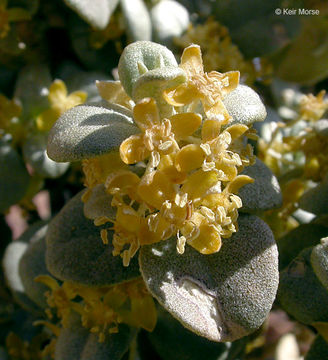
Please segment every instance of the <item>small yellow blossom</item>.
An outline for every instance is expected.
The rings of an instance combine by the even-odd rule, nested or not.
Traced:
[[[202,102],[207,119],[213,119],[218,120],[222,124],[228,123],[230,117],[222,101],[224,96],[236,88],[239,82],[239,71],[232,71],[222,74],[215,71],[208,73],[204,72],[200,47],[193,44],[186,48],[182,55],[180,66],[186,73],[188,78],[187,82],[180,85],[177,88],[164,91],[164,96],[168,103],[174,106],[179,106],[186,105],[199,100]]]
[[[8,0],[0,0],[0,39],[2,39],[6,37],[10,30],[10,23],[13,22],[26,21],[31,19],[31,17],[30,13],[26,10],[22,8],[14,7],[9,9],[7,8],[8,2]]]
[[[325,99],[325,94],[326,94],[325,90],[322,90],[316,97],[312,94],[305,95],[301,100],[299,113],[301,118],[308,121],[316,121],[320,119],[321,119],[324,114],[328,109],[328,99]]]
[[[62,114],[69,109],[77,105],[84,103],[87,97],[86,93],[82,91],[75,91],[68,95],[67,90],[65,83],[61,80],[55,80],[52,84],[49,89],[49,93],[48,98],[50,104],[50,108],[41,113],[37,118],[36,121],[37,128],[42,131],[49,131],[55,122],[60,116]]]
[[[122,323],[136,327],[140,327],[148,331],[152,331],[156,325],[157,317],[156,308],[152,297],[148,292],[142,279],[140,278],[123,283],[110,286],[94,287],[90,287],[69,282],[65,282],[60,286],[55,279],[48,276],[40,276],[35,280],[46,284],[52,290],[46,293],[48,303],[51,308],[57,309],[57,315],[61,320],[62,326],[68,327],[68,315],[72,311],[80,315],[82,326],[86,328],[92,333],[97,334],[99,342],[105,342],[106,335],[118,332],[118,325]]]
[[[45,293],[47,300],[48,305],[52,308],[57,308],[57,316],[62,319],[63,326],[67,328],[69,314],[70,314],[72,303],[72,299],[76,298],[76,290],[73,284],[69,282],[65,282],[61,287],[55,279],[47,275],[41,275],[34,280],[44,284],[51,289]],[[47,311],[47,315],[52,319],[52,315],[51,311]]]

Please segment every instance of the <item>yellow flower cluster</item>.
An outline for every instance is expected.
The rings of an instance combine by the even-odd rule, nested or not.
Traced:
[[[259,78],[264,79],[270,78],[273,69],[265,59],[258,59],[258,63],[256,65],[250,61],[245,60],[244,57],[238,48],[232,41],[227,28],[212,18],[209,18],[204,24],[190,25],[186,33],[182,36],[173,40],[177,45],[184,48],[194,43],[198,44],[201,46],[203,53],[204,67],[205,71],[215,70],[224,72],[239,68],[243,82],[249,85],[253,84],[255,80]]]
[[[307,121],[316,121],[322,118],[322,117],[327,110],[328,108],[328,100],[324,98],[326,93],[323,89],[316,97],[312,94],[305,95],[301,100],[300,104],[300,108],[299,111],[301,119],[303,119]]]
[[[61,319],[61,323],[64,328],[69,327],[69,318],[72,311],[80,315],[82,326],[88,329],[92,333],[97,334],[99,342],[105,342],[106,335],[118,332],[118,325],[122,323],[136,327],[140,327],[150,331],[154,329],[157,318],[156,308],[153,299],[147,290],[141,278],[120,284],[110,286],[94,287],[90,287],[70,282],[65,282],[61,285],[53,278],[47,275],[43,275],[36,278],[36,281],[43,283],[49,287],[50,291],[46,292],[47,301],[50,308],[47,312],[49,319],[53,317],[51,309],[56,309],[56,316]]]
[[[231,118],[221,99],[238,85],[239,72],[231,72],[221,74],[216,72],[204,73],[200,47],[193,44],[184,51],[180,65],[187,75],[188,81],[173,89],[166,90],[163,95],[167,102],[174,110],[172,116],[161,118],[158,106],[153,98],[144,98],[133,107],[133,118],[140,130],[139,134],[130,136],[121,143],[119,151],[121,166],[113,154],[112,166],[107,167],[101,166],[106,160],[105,156],[84,161],[83,167],[89,192],[83,199],[87,203],[91,187],[103,182],[108,194],[112,195],[112,206],[116,208],[115,219],[104,216],[94,219],[95,225],[102,225],[108,222],[113,222],[113,255],[122,255],[123,263],[126,267],[141,245],[155,243],[173,236],[177,236],[177,251],[183,254],[186,242],[203,254],[211,254],[220,250],[222,237],[230,237],[237,229],[238,208],[242,206],[241,199],[236,195],[240,187],[253,181],[250,177],[237,174],[254,160],[251,146],[243,143],[243,137],[249,130],[246,125],[236,124],[224,128]],[[129,169],[128,165],[144,164],[145,171],[141,177]],[[104,243],[108,243],[107,230],[103,229],[101,235]],[[203,106],[202,114],[194,112],[199,106],[200,102]]]

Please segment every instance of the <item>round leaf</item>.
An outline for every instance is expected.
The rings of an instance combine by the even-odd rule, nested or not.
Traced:
[[[132,42],[137,41],[144,40],[148,41],[151,40],[152,34],[152,27],[149,13],[147,8],[143,0],[135,0],[131,2],[130,0],[120,0],[120,4],[122,9],[123,16],[125,25],[128,36]]]
[[[25,67],[19,72],[18,77],[16,84],[15,92],[14,97],[19,99],[21,101],[23,110],[22,116],[27,119],[29,119],[36,116],[44,110],[49,106],[48,97],[48,88],[50,87],[52,80],[49,68],[47,66],[40,64],[35,65],[29,65]]]
[[[37,173],[46,178],[56,178],[60,176],[65,173],[69,166],[69,163],[58,163],[54,161],[49,158],[46,151],[47,143],[47,135],[39,133],[31,136],[27,139],[23,147],[23,153],[26,160],[33,168]]]
[[[47,225],[46,225],[40,229],[33,240],[28,247],[21,258],[19,264],[19,275],[21,280],[27,296],[39,306],[42,308],[47,308],[47,303],[44,294],[48,289],[45,285],[34,281],[35,278],[40,275],[50,275],[46,267],[45,260],[46,245],[45,238],[46,233],[47,229]]]
[[[19,270],[20,263],[30,244],[32,244],[36,242],[45,235],[45,230],[44,223],[40,222],[31,226],[16,240],[8,245],[5,251],[2,263],[6,282],[13,293],[15,300],[23,306],[23,307],[33,311],[37,310],[37,306],[27,295],[27,291]]]
[[[223,102],[230,116],[232,116],[232,121],[228,124],[230,125],[238,123],[249,125],[257,121],[263,121],[267,115],[265,107],[257,93],[249,87],[245,85],[238,85],[236,89],[226,95]]]
[[[259,159],[257,157],[255,164],[247,167],[243,170],[242,174],[247,175],[254,179],[254,182],[247,184],[240,189],[238,195],[241,197],[243,206],[241,211],[248,212],[257,212],[279,207],[282,203],[282,196],[277,178],[273,174],[269,168]]]
[[[141,76],[151,70],[162,67],[170,66],[177,67],[178,65],[173,53],[167,47],[148,41],[138,41],[127,46],[122,53],[119,63],[118,68],[120,80],[127,94],[132,98],[133,92],[133,88],[135,84]]]
[[[120,0],[98,0],[94,1],[84,0],[64,0],[67,5],[78,14],[83,19],[94,28],[99,30],[103,30],[108,24],[110,20],[111,15],[115,9],[119,1]]]
[[[132,119],[124,114],[102,106],[104,103],[99,104],[80,105],[70,109],[61,116],[54,125],[49,134],[47,151],[49,157],[55,161],[63,162],[70,161],[75,161],[100,155],[111,151],[118,148],[123,140],[138,132],[138,128],[132,124]]]
[[[222,247],[218,253],[210,255],[204,255],[199,253],[191,247],[187,245],[183,255],[177,254],[175,238],[149,246],[143,246],[141,250],[139,260],[141,272],[150,291],[166,309],[186,327],[190,330],[213,341],[233,341],[250,333],[259,327],[265,319],[273,303],[278,285],[278,255],[272,232],[264,222],[255,216],[249,215],[241,215],[238,220],[240,230],[228,239],[224,239]]]
[[[313,248],[313,250],[311,254],[311,263],[314,271],[318,278],[328,291],[328,238],[326,237],[321,240],[321,244],[319,244]],[[327,236],[328,234],[328,228],[327,230]]]
[[[50,223],[46,238],[47,242],[46,262],[49,270],[54,276],[61,280],[67,280],[91,286],[99,286],[115,284],[140,276],[137,260],[133,258],[128,268],[123,266],[121,257],[112,255],[113,248],[110,238],[108,245],[104,245],[100,236],[100,231],[101,227],[96,227],[91,220],[85,218],[83,211],[83,204],[81,200],[82,193],[78,193],[74,198],[70,200],[54,219]],[[109,238],[113,234],[109,231]]]
[[[305,192],[299,201],[299,206],[303,209],[314,214],[319,215],[328,214],[328,204],[327,200],[328,196],[328,175],[324,181],[313,188]]]
[[[189,16],[188,12],[185,7],[180,4],[176,1],[172,0],[167,0],[157,3],[151,10],[151,18],[153,26],[153,32],[155,41],[169,46],[172,45],[172,40],[174,37],[178,37],[182,35],[184,31],[186,31],[189,24]]]
[[[296,228],[292,230],[285,235],[279,239],[278,238],[277,242],[279,253],[279,268],[284,269],[303,249],[319,244],[321,238],[327,235],[327,228],[319,224],[314,224],[302,224]]]
[[[278,299],[284,310],[285,310],[299,321],[306,324],[311,324],[315,322],[328,322],[328,293],[315,274],[311,266],[310,259],[312,248],[309,248],[302,251],[289,265],[281,274],[278,295]]]
[[[84,209],[83,207],[85,217],[89,219],[93,219],[98,218],[104,216],[111,218],[115,217],[116,212],[114,208],[111,206],[112,196],[106,192],[105,188],[103,184],[99,184],[92,189],[89,198],[88,196],[88,201],[84,205]]]

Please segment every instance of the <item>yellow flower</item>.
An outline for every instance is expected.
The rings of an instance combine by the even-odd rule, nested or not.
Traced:
[[[94,287],[90,287],[69,282],[65,282],[60,286],[57,281],[49,276],[40,276],[35,280],[45,284],[50,287],[51,291],[46,293],[49,306],[57,309],[57,315],[61,320],[63,327],[68,327],[68,315],[70,311],[73,311],[81,316],[81,320],[82,326],[86,328],[92,333],[98,334],[98,338],[99,342],[104,342],[107,334],[118,332],[118,325],[122,323],[136,327],[140,327],[148,331],[152,331],[156,325],[157,317],[156,308],[152,297],[148,292],[142,279],[140,278],[123,283],[110,286]]]
[[[47,298],[47,302],[50,308],[57,308],[57,316],[62,319],[62,323],[66,328],[68,324],[68,319],[70,312],[72,308],[72,301],[76,296],[76,290],[74,286],[71,282],[64,282],[62,286],[59,285],[57,281],[53,278],[47,275],[42,275],[35,278],[35,281],[42,283],[49,287],[51,291],[47,291],[45,294]],[[52,318],[52,313],[48,309],[47,314],[49,318]]]
[[[328,100],[324,98],[326,93],[323,89],[316,97],[312,94],[305,95],[301,100],[300,107],[300,117],[305,120],[312,121],[316,121],[320,119],[328,109]]]
[[[36,121],[37,128],[41,131],[49,131],[57,119],[67,110],[77,105],[84,103],[87,97],[86,93],[82,91],[77,91],[70,93],[72,94],[67,95],[67,89],[65,83],[61,80],[55,80],[52,84],[49,89],[49,93],[48,98],[50,104],[50,108],[41,113],[37,118]]]
[[[10,27],[9,23],[11,22],[26,21],[31,19],[31,16],[28,11],[22,8],[15,7],[13,8],[7,9],[8,1],[9,0],[0,0],[0,39],[2,39],[6,37],[10,29]]]
[[[224,74],[214,71],[208,73],[204,72],[200,47],[197,45],[191,45],[184,50],[182,55],[180,67],[185,71],[188,77],[187,82],[180,85],[177,88],[165,90],[163,96],[170,105],[177,106],[183,106],[199,100],[202,102],[207,119],[213,119],[218,120],[221,124],[225,124],[229,121],[230,117],[222,101],[224,96],[236,88],[239,82],[239,71],[231,71]]]
[[[166,119],[162,122],[161,121],[155,100],[150,98],[145,98],[134,107],[133,112],[134,120],[142,132],[141,134],[133,135],[123,141],[120,147],[120,153],[123,162],[127,164],[134,164],[143,160],[149,157],[151,152],[156,151],[163,154],[167,154],[176,150],[178,146],[174,138],[170,121]]]

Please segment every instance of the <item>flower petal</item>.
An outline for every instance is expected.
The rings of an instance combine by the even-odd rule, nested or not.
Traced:
[[[202,119],[200,115],[195,113],[179,113],[181,114],[176,114],[170,117],[170,121],[172,126],[172,131],[175,135],[176,139],[180,139],[191,135],[199,128],[202,122]]]
[[[211,254],[215,253],[219,251],[221,247],[221,237],[219,232],[216,227],[212,224],[204,223],[199,226],[199,235],[195,238],[187,241],[189,245],[190,245],[198,251],[203,254]]]
[[[209,189],[217,184],[218,180],[218,175],[216,171],[208,171],[204,172],[203,170],[198,170],[190,175],[182,186],[181,191],[183,193],[187,193],[189,199],[196,200],[203,197]]]
[[[145,98],[139,102],[135,106],[133,110],[133,117],[135,122],[138,126],[143,132],[148,129],[152,127],[153,125],[157,125],[160,123],[160,119],[158,109],[155,100],[152,98]]]
[[[59,104],[66,98],[67,94],[67,89],[65,84],[62,80],[56,79],[51,85],[49,89],[49,93],[48,97],[49,101],[52,105],[57,105]]]
[[[155,171],[143,177],[138,187],[138,195],[148,204],[158,209],[160,209],[163,203],[167,200],[173,200],[175,196],[176,192],[174,186],[168,179],[166,175],[162,172],[158,171]]]
[[[112,81],[108,80],[110,81],[96,81],[96,85],[100,95],[102,98],[112,103],[114,103],[125,107],[129,109],[132,109],[131,102],[132,104],[132,99],[126,94],[120,81]]]
[[[198,145],[194,144],[189,144],[185,146],[177,153],[175,160],[175,166],[178,171],[183,172],[188,172],[195,169],[200,168],[206,156],[204,152]]]
[[[203,73],[204,75],[203,66],[202,56],[201,53],[200,46],[193,44],[188,47],[184,49],[181,59],[181,62],[180,67],[182,67],[185,72],[190,76],[198,74],[202,75]]]
[[[120,146],[120,154],[122,161],[126,164],[134,164],[138,162],[143,160],[150,155],[150,153],[145,147],[143,139],[143,136],[139,134],[140,135],[133,135],[131,136],[127,139],[122,142]]]

